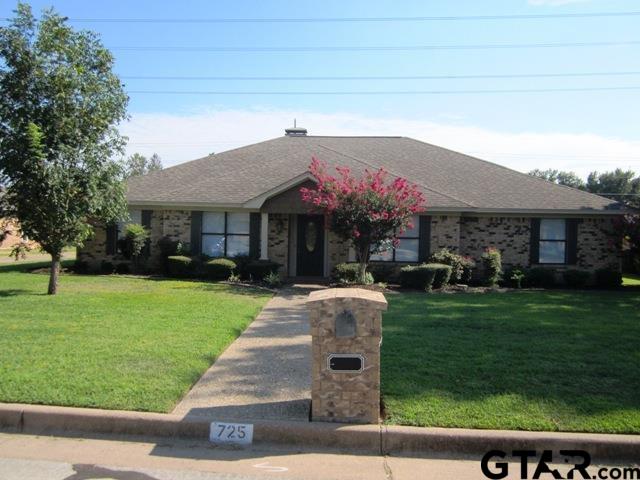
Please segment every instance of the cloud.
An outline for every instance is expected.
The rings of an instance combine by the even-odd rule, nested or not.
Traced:
[[[123,125],[120,130],[130,138],[128,153],[138,152],[147,155],[157,152],[167,166],[202,157],[210,153],[223,151],[284,135],[284,128],[292,125],[295,116],[298,120],[298,126],[305,126],[311,135],[397,135],[406,136],[465,153],[524,172],[537,168],[553,168],[574,171],[584,177],[592,170],[632,169],[640,173],[640,141],[622,139],[587,133],[548,133],[532,132],[510,133],[454,122],[372,117],[348,113],[335,113],[331,114],[282,110],[216,110],[182,115],[159,113],[134,113],[130,122]]]
[[[580,3],[586,3],[594,0],[528,0],[528,4],[536,6],[560,6],[569,4]]]

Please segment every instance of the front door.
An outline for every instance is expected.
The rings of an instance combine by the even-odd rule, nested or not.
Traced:
[[[297,221],[297,276],[324,276],[324,219],[322,215],[299,215]]]

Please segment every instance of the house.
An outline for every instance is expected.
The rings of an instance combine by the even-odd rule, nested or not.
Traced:
[[[398,264],[425,261],[432,252],[446,248],[477,259],[488,246],[501,249],[504,265],[536,265],[590,270],[620,265],[620,246],[612,238],[613,220],[624,212],[622,204],[606,198],[552,183],[482,160],[406,137],[358,137],[310,136],[303,128],[293,128],[282,137],[209,156],[129,180],[127,197],[132,218],[151,230],[150,258],[158,258],[157,242],[162,236],[181,241],[194,254],[230,257],[244,255],[279,262],[283,275],[302,277],[328,276],[334,265],[354,258],[348,244],[324,229],[322,216],[311,215],[300,197],[299,188],[313,183],[307,167],[314,156],[332,166],[348,166],[356,174],[383,167],[393,175],[404,177],[419,185],[427,199],[427,209],[414,219],[414,228],[404,233],[398,248],[376,256],[374,261]],[[95,236],[79,252],[80,259],[95,263],[105,260],[117,261],[115,229],[98,228]]]
[[[0,248],[4,249],[7,248],[11,248],[18,244],[23,240],[19,233],[18,228],[17,222],[10,219],[4,218],[0,218],[0,234],[2,231],[2,227],[6,228],[9,232],[0,242]]]

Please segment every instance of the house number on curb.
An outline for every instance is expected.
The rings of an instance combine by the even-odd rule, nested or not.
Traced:
[[[217,444],[239,444],[243,445],[248,444],[252,444],[253,436],[253,424],[246,424],[219,422],[212,422],[210,426],[210,431],[209,438],[210,442]]]

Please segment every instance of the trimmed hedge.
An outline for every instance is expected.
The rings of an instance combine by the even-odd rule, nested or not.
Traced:
[[[595,274],[596,280],[596,285],[600,288],[617,288],[621,287],[622,283],[622,275],[619,269],[614,267],[608,267],[596,270]]]
[[[591,273],[584,270],[571,269],[563,272],[563,276],[564,282],[566,287],[571,288],[583,288],[588,284],[591,277]]]
[[[452,267],[449,265],[437,263],[424,264],[426,268],[430,268],[434,270],[435,274],[433,282],[433,289],[439,289],[448,284],[451,277],[452,271]]]
[[[428,291],[441,288],[449,282],[452,270],[451,266],[443,264],[432,263],[430,264],[412,265],[401,268],[401,283],[404,287],[422,289]]]
[[[179,277],[188,277],[194,275],[194,264],[193,260],[189,257],[183,256],[168,256],[167,259],[167,264],[168,272],[170,276]]]
[[[341,263],[334,266],[332,273],[332,279],[336,282],[342,284],[356,284],[358,275],[359,267],[359,263]],[[365,284],[369,285],[374,283],[374,279],[373,274],[369,271],[367,271],[365,277]]]
[[[379,262],[369,264],[368,270],[373,276],[376,282],[382,282],[389,283],[394,282],[398,280],[399,270],[398,265],[387,263]]]
[[[402,267],[400,271],[400,282],[403,287],[408,288],[412,288],[430,291],[432,287],[436,272],[434,268],[429,268],[424,264],[422,265],[410,265]]]
[[[535,267],[530,269],[526,273],[526,279],[527,285],[532,287],[539,288],[553,288],[556,284],[556,270],[551,268],[539,267]]]
[[[245,270],[247,275],[254,281],[262,281],[265,277],[271,273],[277,273],[281,265],[275,262],[267,260],[255,260],[246,264]]]
[[[215,258],[204,263],[201,268],[204,276],[209,279],[214,280],[226,280],[229,278],[236,268],[236,263],[230,259],[222,258]]]

